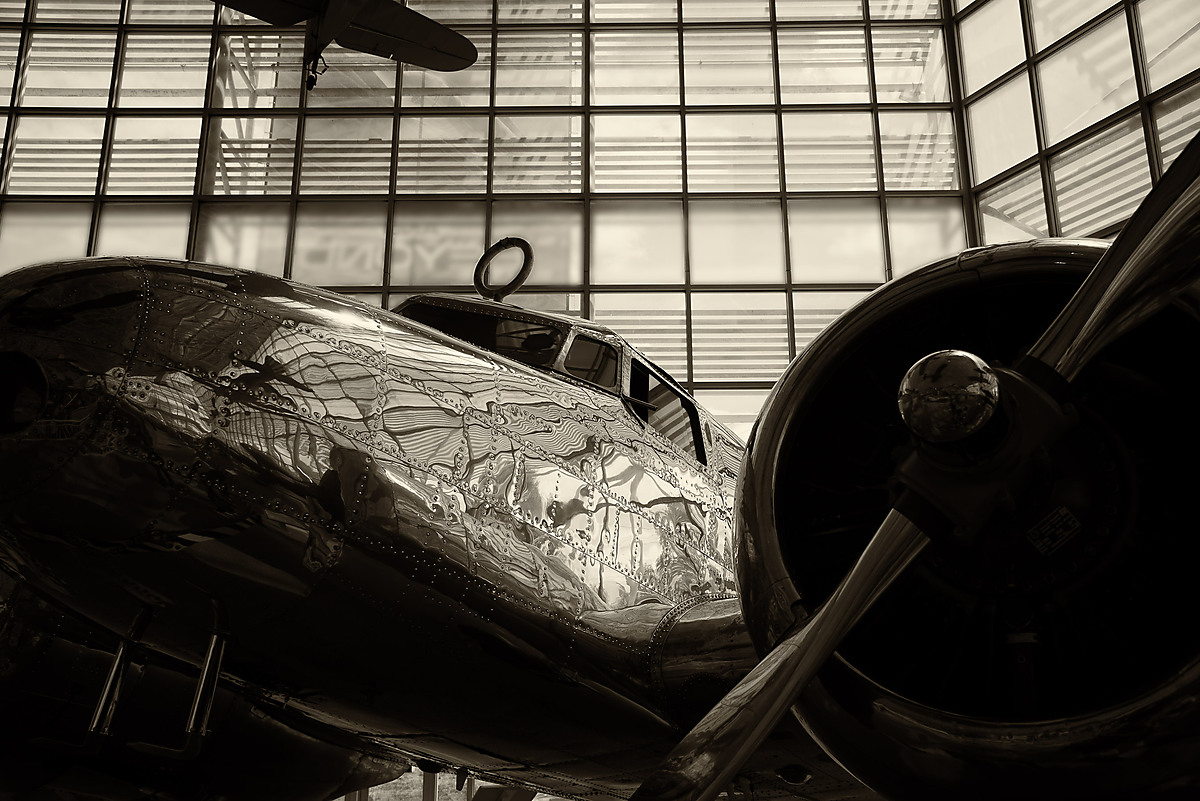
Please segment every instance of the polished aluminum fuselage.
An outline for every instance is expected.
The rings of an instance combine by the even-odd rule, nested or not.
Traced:
[[[191,263],[144,259],[102,259],[31,268],[0,278],[0,348],[34,358],[48,377],[47,403],[32,426],[0,438],[0,567],[96,625],[123,636],[144,609],[151,620],[138,642],[147,653],[198,664],[214,630],[228,641],[223,676],[265,704],[295,710],[404,755],[566,795],[626,793],[638,784],[686,727],[756,662],[736,599],[732,502],[740,444],[701,411],[708,465],[701,465],[630,413],[617,395],[512,361],[341,296],[262,275]]]

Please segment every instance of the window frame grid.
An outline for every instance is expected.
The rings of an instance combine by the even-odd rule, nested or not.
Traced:
[[[748,388],[764,382],[694,382],[693,296],[705,293],[783,291],[786,301],[788,359],[797,355],[795,292],[866,291],[882,282],[817,282],[797,280],[792,252],[791,202],[832,198],[869,198],[877,204],[882,228],[883,280],[897,274],[888,206],[912,198],[957,199],[967,247],[981,244],[979,196],[1037,164],[1051,233],[1061,230],[1050,169],[1052,160],[1096,134],[1137,115],[1143,131],[1153,182],[1161,176],[1161,148],[1153,115],[1153,104],[1200,84],[1199,69],[1151,92],[1136,0],[1115,0],[1079,27],[1041,51],[1034,51],[1029,0],[1019,0],[1025,60],[965,97],[957,25],[992,0],[979,0],[958,13],[944,0],[937,19],[873,19],[866,1],[859,19],[781,20],[773,0],[766,20],[685,21],[681,2],[675,2],[674,20],[598,20],[590,3],[578,19],[523,22],[499,19],[498,3],[492,3],[490,20],[453,25],[457,30],[491,41],[486,104],[460,107],[412,106],[405,104],[404,70],[396,63],[393,103],[389,106],[310,106],[308,89],[301,83],[295,104],[251,109],[214,106],[222,37],[280,34],[281,29],[257,21],[235,25],[215,3],[208,23],[129,22],[130,0],[121,0],[119,18],[113,23],[35,22],[28,2],[22,20],[0,23],[0,31],[19,32],[15,78],[6,106],[5,139],[0,158],[0,201],[27,203],[92,203],[88,253],[96,249],[103,209],[109,203],[185,203],[191,205],[185,252],[195,258],[200,247],[202,210],[222,204],[286,204],[288,213],[283,275],[293,275],[298,208],[303,202],[360,203],[359,196],[301,192],[305,129],[309,118],[345,115],[387,118],[392,124],[386,189],[365,197],[386,206],[382,274],[380,285],[336,285],[338,291],[381,295],[381,303],[388,307],[391,295],[411,292],[415,287],[393,281],[392,268],[398,204],[430,199],[426,193],[397,192],[402,120],[418,115],[439,117],[474,116],[487,118],[486,177],[483,191],[437,193],[435,200],[481,202],[485,242],[493,239],[495,203],[565,201],[580,204],[582,219],[581,283],[542,283],[533,291],[578,294],[582,314],[591,316],[593,293],[683,292],[688,370],[681,383],[698,388]],[[1119,14],[1124,14],[1132,51],[1137,100],[1051,145],[1046,144],[1037,66]],[[743,283],[698,284],[693,281],[689,207],[694,200],[771,201],[778,204],[782,221],[783,275],[781,282],[748,285]],[[684,229],[682,283],[595,284],[592,262],[593,202],[670,200],[681,204]],[[13,193],[8,190],[18,123],[28,116],[104,116],[104,128],[94,194],[68,198]],[[870,114],[876,188],[849,191],[788,189],[784,115],[851,111]],[[688,116],[703,114],[773,114],[778,186],[761,192],[697,191],[688,183]],[[679,191],[596,191],[589,177],[596,151],[590,127],[593,118],[610,114],[679,116],[681,181]],[[104,109],[23,106],[19,91],[33,33],[44,32],[116,32],[116,50]],[[109,192],[114,132],[120,119],[200,117],[197,165],[190,196]],[[204,192],[204,164],[224,118],[238,114],[295,120],[295,144],[288,190],[264,195],[226,195]],[[496,191],[497,118],[512,116],[568,116],[578,119],[581,180],[571,191]],[[680,92],[677,103],[609,105],[593,103],[593,34],[616,31],[674,31]],[[864,34],[868,100],[860,103],[785,103],[780,53],[780,32],[858,29]],[[130,34],[208,34],[209,53],[202,108],[116,106]],[[581,103],[562,106],[497,104],[498,48],[507,29],[529,33],[569,30],[582,36]],[[770,103],[697,103],[687,95],[685,32],[758,31],[769,34],[772,83]],[[951,114],[958,189],[888,189],[881,134],[880,113],[916,110]],[[966,107],[1024,72],[1030,84],[1038,153],[974,186]],[[887,28],[939,27],[943,39],[950,99],[942,102],[881,102],[878,97],[874,34]],[[463,290],[461,285],[422,284],[420,290]]]

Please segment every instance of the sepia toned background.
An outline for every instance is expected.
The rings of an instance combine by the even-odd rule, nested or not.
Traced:
[[[593,317],[619,330],[743,434],[782,368],[830,319],[876,285],[964,247],[1041,236],[1112,236],[1200,124],[1200,4],[1190,0],[496,0],[413,0],[409,6],[468,35],[481,53],[476,65],[460,73],[433,73],[331,46],[315,89],[304,86],[303,28],[279,29],[203,0],[0,0],[0,273],[39,260],[97,254],[137,254],[196,258],[295,278],[390,307],[416,290],[469,291],[472,266],[489,242],[513,234],[531,240],[538,261],[521,303]]]

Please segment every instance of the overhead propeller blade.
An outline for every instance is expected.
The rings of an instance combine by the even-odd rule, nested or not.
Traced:
[[[1200,252],[1188,245],[1200,228],[1200,134],[1185,148],[1120,232],[1116,240],[1028,355],[1049,367],[1069,383],[1099,350],[1168,304],[1180,292],[1197,281]]]
[[[698,723],[668,756],[661,767],[634,792],[631,801],[709,801],[720,793],[768,735],[854,625],[929,541],[919,527],[894,508],[887,516],[853,568],[823,606],[803,626],[784,639]]]

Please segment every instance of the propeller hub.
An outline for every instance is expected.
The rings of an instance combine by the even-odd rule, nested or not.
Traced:
[[[898,403],[901,415],[911,432],[922,440],[935,443],[958,442],[974,433],[990,420],[999,402],[999,383],[996,373],[979,357],[961,350],[942,350],[929,355],[916,362],[908,371],[901,383],[898,395]]]

